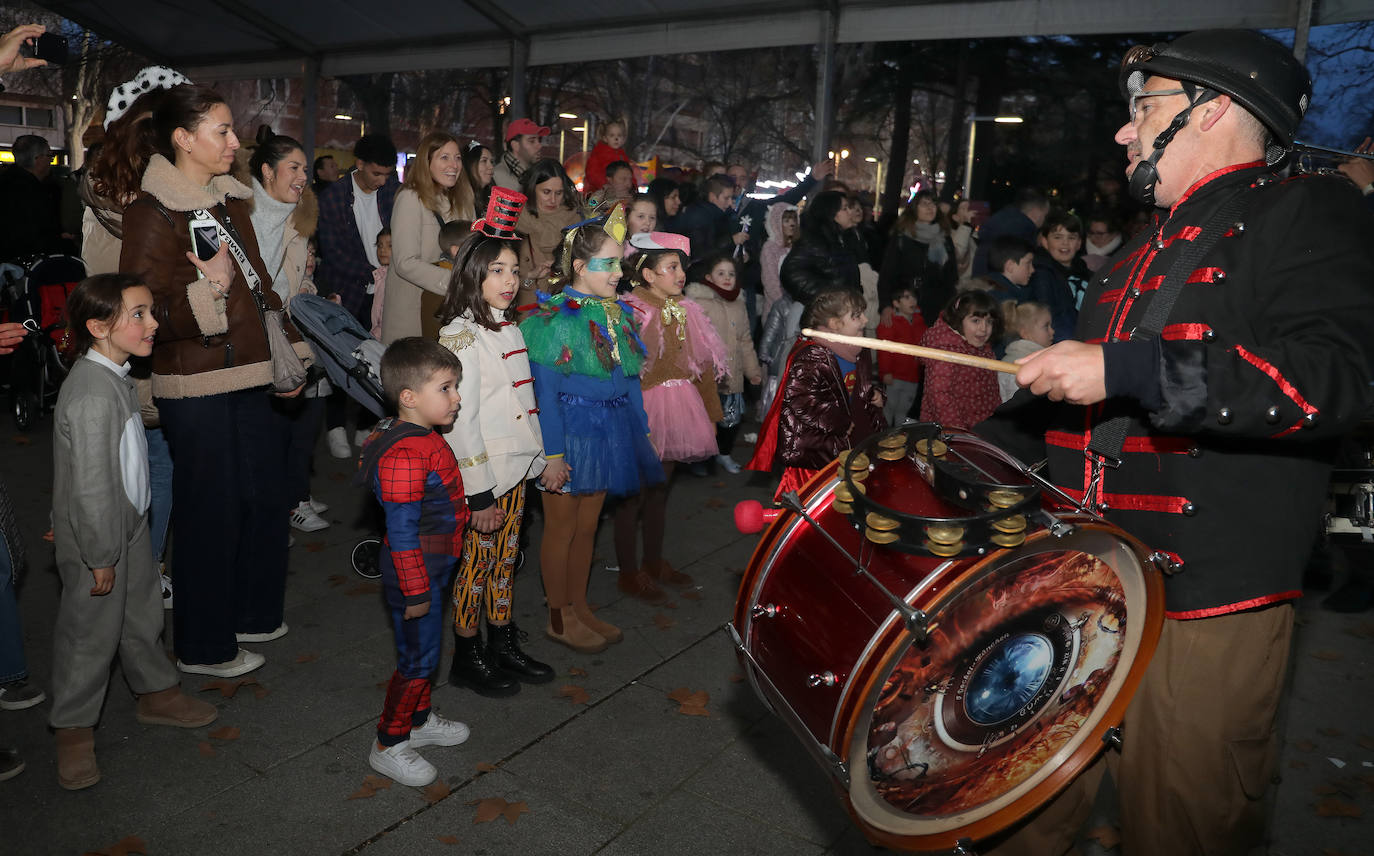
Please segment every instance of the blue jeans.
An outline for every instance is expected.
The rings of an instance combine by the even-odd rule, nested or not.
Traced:
[[[25,679],[28,675],[26,661],[24,654],[22,633],[9,554],[4,545],[0,543],[0,684]]]
[[[149,524],[153,561],[158,564],[164,557],[172,505],[173,464],[169,446],[162,428],[145,428],[148,451],[151,497]]]

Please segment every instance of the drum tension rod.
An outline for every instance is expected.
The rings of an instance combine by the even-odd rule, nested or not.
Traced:
[[[802,504],[796,491],[789,491],[778,498],[785,507],[799,515],[832,544],[835,549],[855,566],[856,573],[864,575],[889,601],[895,610],[901,614],[906,627],[916,641],[923,642],[928,637],[929,617],[924,611],[913,607],[892,592],[876,579],[860,560],[855,557],[810,515]]]

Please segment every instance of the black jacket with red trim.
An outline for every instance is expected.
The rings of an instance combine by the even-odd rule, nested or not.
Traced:
[[[1106,468],[1090,500],[1112,521],[1156,550],[1170,554],[1176,566],[1166,582],[1166,610],[1171,618],[1200,618],[1259,606],[1300,596],[1302,571],[1320,527],[1334,446],[1369,412],[1374,369],[1374,222],[1351,184],[1338,177],[1306,175],[1280,180],[1261,164],[1245,164],[1218,171],[1200,180],[1148,230],[1114,256],[1086,293],[1077,327],[1080,340],[1104,344],[1108,401],[1090,408],[1036,402],[1024,391],[983,428],[990,438],[1009,441],[1008,426],[1043,430],[1044,445],[1014,449],[1030,459],[1047,453],[1052,479],[1076,499],[1090,489],[1091,470],[1084,453],[1092,427],[1120,413],[1132,420],[1119,468]],[[1237,190],[1248,195],[1246,211],[1188,276],[1159,341],[1128,342],[1176,257]]]

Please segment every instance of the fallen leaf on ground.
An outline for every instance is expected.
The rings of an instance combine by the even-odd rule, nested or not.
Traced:
[[[303,664],[312,662],[318,659],[318,653],[304,653],[297,656],[295,662],[299,664]]]
[[[589,699],[589,693],[582,687],[574,685],[566,685],[560,688],[557,695],[560,697],[568,698],[573,704],[586,704]]]
[[[430,804],[434,804],[448,796],[452,792],[447,782],[441,779],[428,786],[423,789],[423,793],[426,799]]]
[[[214,739],[226,741],[238,740],[241,736],[241,732],[239,728],[232,726],[226,726],[214,731],[209,732],[208,736]]]
[[[729,679],[731,683],[740,683],[745,679],[745,675],[741,672],[737,672],[732,674]]]
[[[477,824],[491,821],[503,815],[509,825],[513,825],[521,814],[529,813],[530,809],[525,801],[509,802],[497,796],[480,800],[471,801],[466,804],[478,806],[473,823]]]
[[[716,489],[721,489],[727,487],[727,484],[723,481],[714,481],[711,486]]]
[[[361,596],[375,594],[381,592],[381,586],[373,582],[363,582],[355,585],[345,591],[345,596]]]
[[[1362,638],[1374,638],[1374,622],[1370,622],[1366,621],[1346,630],[1347,633]]]
[[[1319,728],[1318,733],[1327,737],[1338,737],[1343,736],[1343,732],[1339,729],[1326,727],[1328,728]]]
[[[704,502],[705,507],[711,509],[718,509],[724,507],[726,503],[724,500],[718,497],[710,497]]]
[[[682,592],[680,596],[684,599],[695,601],[700,600],[701,596],[699,591],[694,590],[689,590]]]
[[[346,797],[347,801],[370,798],[375,795],[376,789],[365,783],[358,789]]]
[[[312,553],[316,553],[324,551],[327,547],[326,543],[322,541],[313,541],[305,544],[304,546],[305,550]]]
[[[709,702],[709,694],[705,691],[693,691],[684,687],[673,690],[668,694],[668,698],[679,703],[679,714],[693,716],[711,716],[706,706]]]
[[[1102,847],[1106,849],[1114,849],[1120,844],[1121,840],[1120,832],[1116,827],[1109,825],[1102,825],[1091,830],[1088,834],[1088,838],[1097,840]]]
[[[255,699],[260,700],[270,693],[269,688],[258,686],[253,689]]]
[[[659,613],[654,615],[653,620],[654,624],[661,630],[666,630],[676,625],[676,621],[661,613]]]
[[[1345,658],[1342,652],[1326,649],[1315,651],[1310,655],[1314,658],[1325,661],[1339,661]]]
[[[212,690],[218,690],[224,698],[232,698],[240,687],[248,685],[258,685],[257,681],[251,677],[246,679],[230,680],[221,679],[207,682],[202,685],[199,691],[204,692]]]
[[[1293,747],[1300,751],[1307,752],[1313,751],[1316,747],[1315,743],[1309,740],[1303,739],[1292,742]]]
[[[1358,818],[1362,817],[1362,811],[1358,806],[1335,797],[1326,797],[1316,803],[1315,810],[1318,815],[1324,817],[1341,817]]]
[[[348,578],[341,574],[336,574],[328,576],[327,580],[332,588],[343,584],[348,581]]]
[[[584,677],[590,675],[586,670],[576,666],[574,666],[569,668],[569,674],[572,676]]]
[[[497,767],[487,762],[480,762],[476,764],[476,770],[480,772],[493,772],[497,771]]]
[[[452,835],[440,835],[435,838],[440,843],[448,845],[457,845],[459,842],[459,838]]]
[[[198,743],[198,748],[199,752],[202,757],[213,757],[217,754],[212,744],[207,741],[202,741]]]
[[[1374,750],[1374,737],[1366,735],[1362,735],[1356,740],[1357,744],[1363,748],[1370,750]]]
[[[112,845],[108,848],[97,851],[89,851],[82,856],[128,856],[135,853],[146,856],[146,842],[137,836],[130,835]]]

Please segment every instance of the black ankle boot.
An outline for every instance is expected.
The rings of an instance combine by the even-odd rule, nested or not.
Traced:
[[[523,682],[535,684],[547,683],[556,677],[553,668],[528,656],[519,646],[520,633],[512,622],[504,626],[488,625],[488,656],[505,672]]]
[[[489,656],[480,636],[464,637],[455,635],[456,645],[450,673],[450,683],[455,686],[467,687],[485,697],[503,697],[513,695],[519,691],[520,685],[517,680],[504,672],[493,658]]]

